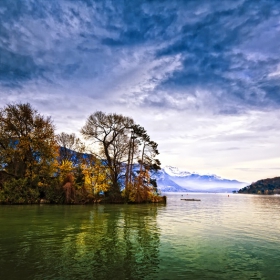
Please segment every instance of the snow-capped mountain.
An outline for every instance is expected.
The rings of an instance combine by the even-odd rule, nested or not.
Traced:
[[[180,171],[177,167],[167,166],[163,168],[166,173],[170,176],[184,177],[187,176],[191,175],[191,173],[187,171]]]
[[[202,192],[230,192],[241,188],[247,185],[247,183],[240,182],[236,180],[231,180],[222,178],[216,175],[210,174],[202,175],[194,172],[182,171],[175,167],[167,166],[156,173],[152,173],[152,178],[156,179],[158,187],[162,192],[189,192],[193,191]]]

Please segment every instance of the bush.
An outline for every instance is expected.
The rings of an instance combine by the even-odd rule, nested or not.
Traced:
[[[58,178],[55,178],[43,186],[40,187],[40,190],[41,198],[46,200],[47,202],[55,204],[59,204],[64,203],[65,198],[64,196],[64,192],[61,186]]]
[[[40,193],[37,187],[36,188],[32,187],[31,186],[30,181],[29,183],[27,179],[12,179],[4,183],[2,188],[0,191],[0,203],[5,204],[26,204],[39,203],[40,199]]]

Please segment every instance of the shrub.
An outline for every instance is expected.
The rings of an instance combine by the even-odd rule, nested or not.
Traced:
[[[40,193],[37,187],[36,188],[32,187],[31,186],[30,182],[25,178],[26,179],[12,179],[4,183],[2,188],[0,191],[0,203],[5,204],[27,204],[38,203],[40,200]]]

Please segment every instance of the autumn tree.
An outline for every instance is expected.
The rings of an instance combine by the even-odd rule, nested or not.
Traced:
[[[124,196],[128,201],[141,202],[149,200],[153,190],[149,171],[160,169],[160,163],[156,157],[158,153],[157,144],[151,140],[144,128],[134,123],[133,119],[117,114],[108,114],[98,111],[89,116],[81,131],[82,135],[88,140],[92,140],[97,150],[86,153],[86,148],[82,141],[74,134],[61,133],[55,136],[54,126],[50,118],[40,115],[29,103],[25,104],[10,104],[0,110],[0,203],[37,203],[41,199],[56,203],[85,203],[99,201],[101,192],[113,202],[119,202],[124,199],[121,195],[121,188],[125,186]],[[133,167],[140,166],[138,171]]]
[[[82,171],[84,175],[84,186],[90,197],[94,197],[99,195],[101,193],[108,192],[110,188],[110,175],[108,171],[109,170],[106,165],[102,164],[102,161],[96,158],[94,164],[83,165]]]
[[[86,161],[92,161],[92,155],[85,155],[86,147],[85,145],[74,133],[70,134],[63,132],[55,136],[56,140],[59,147],[59,154],[58,158],[59,168],[60,181],[64,181],[65,177],[70,173],[75,176],[75,183],[79,185],[84,185],[84,176],[82,168]]]
[[[39,202],[41,197],[45,197],[47,192],[51,199],[59,197],[59,190],[57,193],[55,173],[57,172],[57,164],[58,148],[55,141],[54,126],[50,118],[40,115],[29,103],[25,104],[10,104],[0,110],[0,203],[35,203]]]
[[[68,134],[64,132],[63,132],[55,136],[59,147],[59,155],[58,160],[60,164],[64,161],[70,161],[74,164],[79,164],[83,160],[86,149],[85,145],[74,133],[70,134]]]
[[[109,172],[110,188],[108,192],[114,201],[120,194],[120,181],[121,177],[125,171],[124,163],[126,162],[129,149],[129,134],[134,123],[133,119],[124,116],[120,114],[106,114],[100,111],[97,111],[88,117],[86,124],[82,127],[81,132],[86,139],[91,140],[98,145],[99,150],[98,153],[100,159],[103,159],[103,163],[108,168]]]
[[[58,151],[55,139],[54,129],[54,125],[49,117],[44,117],[37,112],[37,110],[33,109],[29,103],[25,104],[14,104],[16,105],[10,104],[0,110],[0,165],[1,171],[12,177],[17,179],[22,178],[28,178],[31,182],[35,177],[42,178],[48,176],[52,176],[54,171],[55,166],[54,166]]]
[[[159,170],[161,165],[160,161],[156,158],[159,154],[158,148],[158,144],[150,139],[150,137],[145,129],[139,125],[135,125],[132,127],[133,133],[132,132],[131,142],[133,143],[137,142],[138,146],[140,150],[138,161],[139,165],[138,175],[133,177],[135,177],[133,181],[130,178],[127,184],[126,196],[130,198],[128,199],[135,202],[140,202],[147,201],[154,193],[156,196],[156,190],[154,191],[155,182],[151,180],[150,176],[150,172]],[[128,155],[132,154],[131,158],[128,165],[128,174],[132,174],[134,149],[132,146],[132,150]]]

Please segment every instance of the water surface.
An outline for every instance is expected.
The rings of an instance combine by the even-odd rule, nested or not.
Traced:
[[[46,205],[16,206],[0,206],[0,279],[280,279],[280,223],[279,219],[280,205],[280,196],[268,196],[221,194],[168,194],[167,205],[114,205],[60,206]],[[198,198],[202,201],[184,201],[180,198]]]

